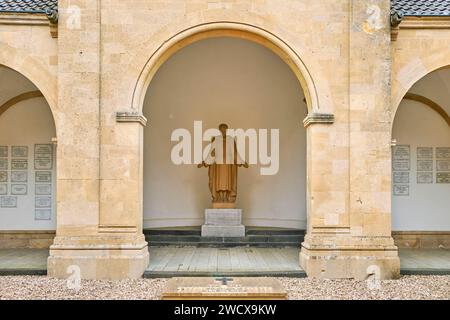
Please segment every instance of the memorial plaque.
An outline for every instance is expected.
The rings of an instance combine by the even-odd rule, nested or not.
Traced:
[[[13,158],[24,158],[28,157],[28,146],[12,146],[11,153]]]
[[[8,172],[6,171],[0,171],[0,182],[8,182]]]
[[[28,168],[28,160],[26,159],[12,159],[11,162],[11,169],[14,170],[27,170]]]
[[[410,158],[410,146],[408,145],[398,145],[394,147],[393,154],[393,159],[396,160],[409,160]]]
[[[51,217],[52,213],[51,209],[36,209],[35,212],[35,220],[51,220]]]
[[[35,155],[38,154],[52,154],[53,152],[53,146],[50,144],[36,144],[34,150]]]
[[[0,146],[0,157],[3,158],[7,158],[8,156],[8,146]]]
[[[26,171],[11,171],[11,182],[27,182],[28,180],[28,172]]]
[[[51,208],[52,204],[52,202],[51,197],[43,196],[36,196],[35,201],[35,207],[38,208]]]
[[[0,170],[8,170],[8,159],[0,159]]]
[[[417,160],[417,171],[433,171],[433,160]]]
[[[15,196],[3,196],[1,197],[0,198],[0,207],[5,208],[17,208],[17,197]]]
[[[409,196],[409,185],[403,184],[394,184],[393,187],[393,192],[394,196]]]
[[[433,159],[433,147],[417,147],[417,158],[420,159]]]
[[[48,170],[52,169],[52,157],[38,157],[40,158],[35,158],[34,162],[35,170]]]
[[[438,160],[437,159],[436,164],[437,171],[442,171],[446,172],[450,171],[450,160]]]
[[[36,184],[35,187],[35,194],[38,195],[51,195],[52,191],[52,187],[51,184]]]
[[[14,195],[27,195],[27,185],[25,184],[12,184],[11,187],[11,194]]]
[[[450,147],[440,147],[436,148],[436,158],[439,159],[450,159]]]
[[[6,184],[0,184],[0,195],[7,195],[8,193],[8,185]]]
[[[417,175],[417,183],[420,184],[432,184],[433,182],[433,172],[418,172]]]
[[[49,171],[41,171],[39,172],[35,172],[35,182],[38,183],[47,183],[51,182],[51,172]]]
[[[436,183],[443,184],[450,184],[450,172],[440,172],[442,173],[437,173],[436,178]]]
[[[409,171],[410,169],[410,160],[393,160],[393,170],[396,171]]]
[[[173,278],[168,281],[162,295],[162,300],[215,300],[219,299],[234,300],[285,300],[287,297],[287,292],[276,278],[252,278],[248,277],[226,278],[190,277],[185,278]]]
[[[410,178],[409,177],[410,173],[408,172],[394,172],[393,175],[393,179],[394,183],[408,183],[410,182]]]

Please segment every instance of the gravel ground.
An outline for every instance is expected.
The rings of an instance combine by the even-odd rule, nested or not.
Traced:
[[[369,290],[366,282],[361,282],[349,280],[320,280],[305,278],[278,278],[288,291],[289,299],[299,299],[303,300],[310,299],[441,299],[450,300],[450,276],[403,276],[400,280],[382,281],[380,289]],[[33,299],[37,300],[44,299],[129,299],[145,300],[150,299],[159,299],[167,279],[148,279],[117,281],[93,281],[83,280],[79,291],[68,289],[66,281],[39,276],[16,276],[14,277],[0,277],[0,300],[15,299]]]

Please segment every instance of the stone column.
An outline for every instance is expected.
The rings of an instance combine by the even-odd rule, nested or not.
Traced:
[[[348,278],[365,279],[372,275],[381,279],[395,278],[399,276],[399,257],[391,235],[391,170],[390,141],[390,56],[389,17],[390,1],[386,0],[362,1],[354,0],[350,2],[349,57],[349,98],[348,121],[344,121],[338,116],[336,123],[329,126],[311,123],[308,129],[308,180],[309,196],[308,231],[300,253],[300,264],[309,276],[324,278]],[[336,127],[347,125],[348,154],[340,169],[335,162],[336,145],[332,143]],[[338,179],[339,171],[346,172]]]
[[[122,170],[117,167],[117,153],[123,144],[128,144],[127,150],[134,155],[128,158],[139,158],[141,143],[137,137],[142,136],[142,126],[135,123],[124,126],[118,135],[124,134],[123,143],[114,148],[107,148],[110,139],[100,137],[107,134],[101,124],[104,118],[101,108],[101,28],[99,0],[82,0],[78,1],[60,0],[59,4],[58,69],[58,122],[63,130],[58,131],[57,162],[57,234],[50,251],[48,262],[48,275],[66,279],[68,266],[79,267],[82,279],[115,279],[140,277],[148,263],[148,253],[140,225],[138,197],[132,197],[139,193],[138,174],[138,161],[129,169]],[[111,181],[118,177],[116,192],[111,192]],[[112,205],[122,192],[125,200]],[[129,173],[129,179],[120,180],[125,171]],[[117,177],[111,172],[117,171]],[[122,155],[126,161],[126,154]]]

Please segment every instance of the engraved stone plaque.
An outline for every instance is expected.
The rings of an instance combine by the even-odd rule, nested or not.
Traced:
[[[52,212],[51,209],[36,209],[35,212],[35,220],[51,220],[51,216]]]
[[[28,180],[28,172],[26,171],[11,171],[11,182],[27,182]]]
[[[0,159],[0,170],[8,170],[8,159]]]
[[[52,169],[53,163],[53,146],[50,144],[36,144],[35,147],[34,161],[34,165],[36,170],[48,170]]]
[[[450,160],[438,160],[437,159],[436,164],[437,171],[443,171],[447,172],[450,171]]]
[[[38,154],[52,154],[53,152],[53,146],[50,144],[36,144],[35,147],[34,151],[35,155]]]
[[[420,184],[432,184],[433,182],[433,172],[418,172],[417,175],[417,183]]]
[[[417,158],[420,159],[433,159],[433,147],[417,147]]]
[[[450,147],[440,147],[436,148],[436,158],[439,159],[450,159]]]
[[[38,208],[51,208],[51,197],[45,196],[36,196],[35,201],[35,207]]]
[[[39,172],[35,172],[35,182],[38,183],[47,183],[51,182],[51,171],[41,171]]]
[[[0,207],[5,208],[17,208],[17,197],[15,196],[3,196],[1,197],[0,198]]]
[[[410,169],[410,146],[408,145],[399,145],[394,147],[393,152],[393,159],[392,164],[394,172],[395,171],[409,171]]]
[[[163,300],[173,300],[196,299],[202,300],[219,299],[236,299],[240,300],[253,299],[261,300],[265,299],[274,300],[283,300],[287,298],[287,292],[276,278],[249,278],[245,277],[227,278],[187,277],[185,278],[173,278],[168,281],[162,295]]]
[[[393,175],[393,179],[394,183],[410,183],[409,172],[394,172]]]
[[[9,157],[8,156],[8,146],[0,146],[0,157],[5,158]]]
[[[417,160],[417,171],[433,171],[433,160]]]
[[[25,184],[12,184],[11,187],[11,194],[14,195],[27,195],[27,185]]]
[[[0,195],[7,195],[8,193],[8,185],[6,184],[2,184],[4,183],[0,184]]]
[[[450,172],[439,172],[441,173],[437,173],[436,179],[436,183],[443,184],[450,184]]]
[[[35,187],[35,194],[38,195],[51,195],[52,191],[52,189],[51,184],[36,184]]]
[[[48,170],[52,169],[52,160],[51,156],[46,157],[42,156],[43,157],[35,158],[34,162],[35,164],[35,170]]]
[[[409,160],[410,158],[410,146],[408,145],[398,145],[394,147],[393,154],[393,159],[396,160]]]
[[[6,171],[0,171],[0,182],[8,182],[8,172]]]
[[[12,159],[11,162],[11,169],[14,170],[27,170],[28,168],[28,160],[26,159]]]
[[[12,146],[11,153],[13,158],[24,158],[28,157],[28,146]]]
[[[409,171],[410,169],[410,161],[408,160],[393,160],[393,170],[396,171]]]
[[[409,196],[409,185],[405,184],[394,184],[393,187],[393,192],[394,196]]]

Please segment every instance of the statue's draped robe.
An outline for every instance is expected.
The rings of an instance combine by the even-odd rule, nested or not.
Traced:
[[[205,161],[208,166],[209,164],[209,188],[214,202],[224,202],[235,203],[237,192],[237,178],[238,164],[242,164],[243,162],[237,151],[236,143],[234,138],[229,136],[217,136],[212,140],[210,153]],[[221,199],[221,193],[226,195],[226,199]]]

